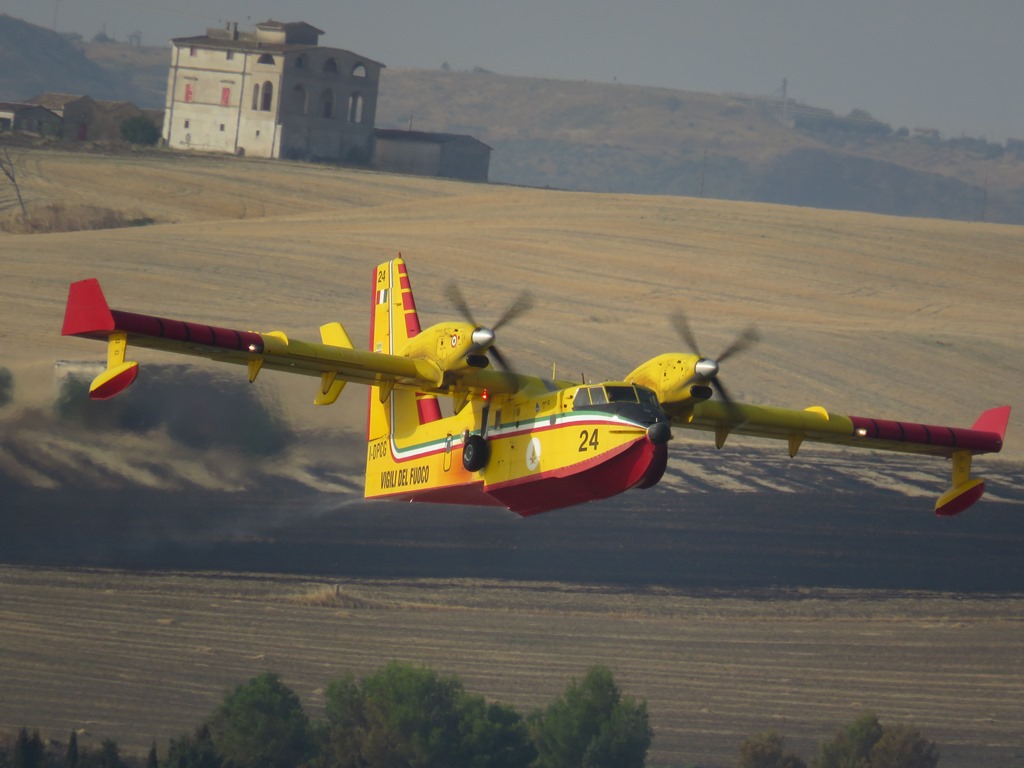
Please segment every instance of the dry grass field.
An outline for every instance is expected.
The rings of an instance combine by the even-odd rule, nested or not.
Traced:
[[[1022,343],[1024,227],[900,218],[698,199],[569,193],[438,181],[295,164],[172,155],[111,156],[14,151],[28,203],[99,204],[159,222],[151,227],[26,237],[0,236],[4,275],[0,304],[5,364],[100,356],[101,350],[57,335],[68,281],[85,276],[99,276],[114,307],[313,337],[319,324],[337,317],[356,339],[366,337],[369,274],[376,263],[401,251],[407,259],[421,312],[427,322],[446,316],[442,285],[455,278],[484,314],[497,313],[524,287],[539,300],[534,313],[503,332],[502,342],[523,369],[599,378],[622,375],[643,359],[680,345],[667,320],[668,313],[685,308],[707,352],[723,348],[746,324],[756,324],[765,338],[756,353],[737,359],[726,373],[738,399],[794,406],[821,404],[838,411],[962,424],[986,406],[1017,401],[1024,359]],[[13,189],[0,187],[0,214],[15,210]],[[1006,455],[1022,456],[1011,441]]]
[[[723,568],[793,558],[827,570],[835,552],[810,504],[801,523],[785,518],[797,544],[772,531],[773,505],[688,496],[705,529],[686,529],[683,491],[747,492],[815,494],[827,508],[834,487],[846,494],[827,524],[857,545],[840,559],[852,577],[819,583],[860,585],[827,588],[763,572],[725,592],[700,592],[656,578],[618,583],[590,576],[644,560],[623,532],[631,522],[644,527],[634,502],[514,524],[550,541],[523,561],[492,509],[447,524],[465,538],[447,548],[441,535],[430,536],[430,507],[404,508],[418,528],[389,530],[388,558],[428,551],[437,559],[459,560],[473,536],[487,541],[476,556],[493,560],[505,550],[520,579],[345,576],[344,556],[374,546],[343,525],[359,470],[364,398],[350,391],[331,409],[314,409],[312,381],[265,373],[255,386],[302,436],[284,455],[247,462],[215,451],[191,454],[162,436],[83,432],[52,419],[55,360],[103,360],[103,346],[58,335],[69,281],[98,276],[115,308],[314,339],[320,324],[340,319],[354,340],[367,338],[371,269],[399,251],[407,259],[422,321],[445,318],[444,284],[456,278],[483,320],[496,316],[525,287],[538,299],[534,312],[502,330],[501,346],[520,371],[595,379],[619,377],[652,355],[680,347],[667,315],[685,309],[707,355],[717,353],[748,323],[761,330],[761,344],[728,362],[722,378],[741,401],[967,426],[984,407],[1019,403],[1024,371],[1024,228],[679,198],[587,194],[457,183],[289,163],[148,153],[114,156],[11,149],[28,204],[98,205],[157,222],[148,227],[41,235],[0,235],[0,365],[14,372],[14,401],[0,408],[0,553],[11,566],[0,567],[0,727],[39,726],[57,738],[74,726],[142,748],[196,724],[228,687],[265,668],[279,671],[316,713],[325,681],[347,670],[366,673],[395,657],[459,674],[471,689],[526,708],[543,704],[592,663],[608,663],[625,690],[650,702],[656,737],[651,764],[731,765],[742,737],[771,727],[787,735],[804,754],[866,708],[888,721],[912,721],[941,743],[944,767],[1024,763],[1024,654],[1019,591],[990,595],[931,590],[905,574],[981,571],[1022,584],[1019,525],[1024,447],[1013,418],[1004,454],[977,461],[977,474],[990,477],[990,497],[958,521],[934,521],[927,511],[945,481],[945,463],[883,456],[850,457],[808,446],[790,463],[782,446],[709,448],[707,436],[678,436],[660,505],[678,491],[681,504],[647,528],[650,570],[690,556],[713,571],[719,549],[682,548],[683,532],[700,544],[736,540]],[[135,526],[154,539],[197,530],[184,574],[168,558],[155,573],[54,569],[55,564],[128,563],[82,552]],[[295,485],[320,518],[297,516],[294,532],[260,484],[269,476]],[[568,558],[555,579],[538,577],[576,536],[594,544],[588,560]],[[224,540],[249,547],[232,574],[223,573]],[[231,527],[206,495],[190,507],[194,490],[231,497]],[[884,589],[886,569],[895,563],[915,592]],[[877,515],[888,504],[921,514],[905,525]],[[176,525],[145,512],[156,502],[182,511]],[[849,489],[868,484],[863,530]],[[0,186],[0,218],[17,208],[12,188]],[[139,351],[143,373],[168,357]],[[75,558],[46,551],[74,538]],[[329,554],[344,535],[359,543]],[[729,516],[729,505],[752,508],[747,516]],[[241,387],[244,370],[228,369]]]
[[[732,765],[744,737],[770,728],[779,731],[802,754],[812,756],[821,741],[868,709],[885,722],[914,722],[941,745],[943,766],[1014,766],[1024,761],[1020,732],[1024,683],[1024,637],[1019,599],[964,600],[949,594],[813,591],[787,597],[746,594],[700,596],[665,588],[641,591],[561,583],[476,580],[310,580],[298,577],[213,573],[128,574],[123,572],[0,568],[0,668],[4,669],[0,727],[13,729],[32,722],[56,737],[80,727],[91,740],[118,735],[123,746],[141,750],[197,725],[235,684],[268,668],[276,671],[299,693],[311,714],[320,716],[326,682],[345,673],[367,674],[393,658],[459,675],[468,688],[527,711],[547,703],[595,662],[609,665],[624,691],[647,699],[656,736],[650,765]]]

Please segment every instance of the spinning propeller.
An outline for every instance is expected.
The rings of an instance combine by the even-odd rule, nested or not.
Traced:
[[[745,350],[760,338],[756,329],[752,326],[747,327],[737,337],[716,359],[707,358],[700,353],[698,344],[685,315],[679,311],[671,317],[676,330],[693,352],[700,357],[694,367],[694,373],[690,380],[704,384],[708,384],[716,390],[730,411],[734,412],[733,400],[719,378],[720,364],[730,357]]]
[[[521,293],[498,320],[489,327],[482,326],[473,318],[472,311],[455,282],[449,282],[445,289],[447,298],[467,322],[475,326],[471,337],[473,344],[465,356],[490,352],[495,362],[506,372],[513,372],[511,367],[495,345],[496,332],[500,327],[525,313],[533,307],[533,299],[529,292]]]

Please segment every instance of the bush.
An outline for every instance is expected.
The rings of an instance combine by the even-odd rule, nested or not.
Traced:
[[[67,206],[58,202],[30,208],[27,215],[15,213],[0,221],[0,229],[13,234],[36,234],[83,231],[144,226],[154,223],[155,220],[140,213],[136,215],[127,215],[123,212],[103,207],[84,205]]]
[[[592,667],[580,685],[573,679],[563,695],[544,710],[533,713],[530,718],[531,735],[539,756],[537,763],[538,768],[559,768],[570,765],[588,768],[639,768],[644,765],[653,734],[649,724],[646,703],[634,701],[631,697],[623,697],[614,682],[610,671],[605,666]]]
[[[882,726],[874,714],[867,713],[845,728],[840,730],[832,739],[822,744],[818,758],[812,764],[813,768],[935,768],[939,759],[938,747],[913,727],[904,725]]]
[[[221,768],[223,762],[213,744],[208,725],[203,725],[198,728],[193,736],[183,734],[170,740],[166,768]]]
[[[327,690],[327,727],[326,764],[345,768],[370,765],[493,768],[510,768],[528,765],[535,755],[523,720],[513,709],[495,704],[487,704],[482,697],[467,694],[455,677],[442,677],[427,668],[393,662],[357,684],[352,674],[330,683]]]
[[[227,697],[214,714],[209,724],[210,739],[219,757],[234,768],[275,768],[279,766],[300,766],[316,752],[309,721],[296,694],[281,682],[276,674],[264,673],[239,686]]]
[[[776,732],[765,732],[745,740],[740,747],[740,757],[737,768],[805,768],[806,762],[794,753],[786,750],[783,737]]]
[[[152,121],[143,116],[136,116],[124,120],[120,127],[120,132],[123,139],[131,144],[149,146],[155,145],[160,140],[160,131]]]

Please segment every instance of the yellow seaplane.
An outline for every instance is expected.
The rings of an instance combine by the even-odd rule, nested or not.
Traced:
[[[107,368],[90,384],[90,397],[103,400],[125,391],[138,375],[138,364],[125,357],[129,344],[245,365],[250,383],[266,368],[318,378],[314,404],[334,404],[348,382],[369,386],[365,491],[366,498],[459,504],[503,506],[525,516],[613,496],[630,489],[654,487],[666,469],[673,429],[710,431],[720,449],[731,434],[782,440],[791,456],[807,441],[950,458],[952,483],[934,504],[937,515],[960,513],[983,496],[985,481],[970,476],[973,455],[1000,452],[1010,416],[1009,405],[984,411],[970,429],[831,414],[819,406],[799,410],[735,403],[719,380],[720,364],[756,339],[750,329],[715,360],[701,355],[684,316],[675,316],[676,327],[690,351],[660,354],[618,380],[589,384],[524,375],[511,369],[496,344],[497,331],[531,306],[526,293],[490,328],[477,323],[458,289],[450,284],[448,294],[462,318],[421,328],[406,263],[398,257],[377,266],[372,276],[370,350],[356,349],[340,322],[321,326],[319,342],[295,340],[280,331],[256,333],[111,309],[96,279],[71,283],[62,333],[107,342]]]

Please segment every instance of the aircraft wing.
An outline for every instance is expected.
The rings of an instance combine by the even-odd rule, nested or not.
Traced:
[[[1000,452],[1010,412],[1009,406],[987,410],[971,428],[936,426],[873,418],[830,414],[822,406],[800,410],[726,403],[722,401],[708,401],[693,407],[691,418],[668,403],[664,406],[674,426],[716,432],[722,444],[727,434],[734,434],[788,440],[793,456],[803,441],[827,443],[864,448],[950,457],[956,450],[967,450],[974,454]]]
[[[425,391],[437,391],[445,377],[433,361],[354,349],[341,325],[335,322],[321,327],[321,343],[290,339],[282,332],[261,333],[236,330],[110,309],[97,280],[89,279],[70,284],[62,334],[91,338],[108,342],[107,369],[91,383],[90,398],[107,399],[126,389],[137,377],[138,363],[125,360],[125,347],[132,345],[207,358],[247,366],[250,382],[264,368],[321,377],[321,390],[314,403],[325,404],[334,402],[346,382],[380,385],[389,392],[392,386],[412,387]]]
[[[852,447],[940,456],[953,459],[953,485],[936,503],[936,513],[943,515],[957,514],[978,499],[983,494],[984,482],[969,476],[972,455],[1001,451],[1010,413],[1010,405],[984,411],[971,428],[929,425],[864,417],[835,415],[818,406],[802,410],[747,405],[717,401],[707,401],[688,408],[678,403],[663,404],[675,427],[715,432],[717,446],[721,448],[729,434],[735,434],[788,441],[789,454],[794,457],[804,441],[827,443]]]

